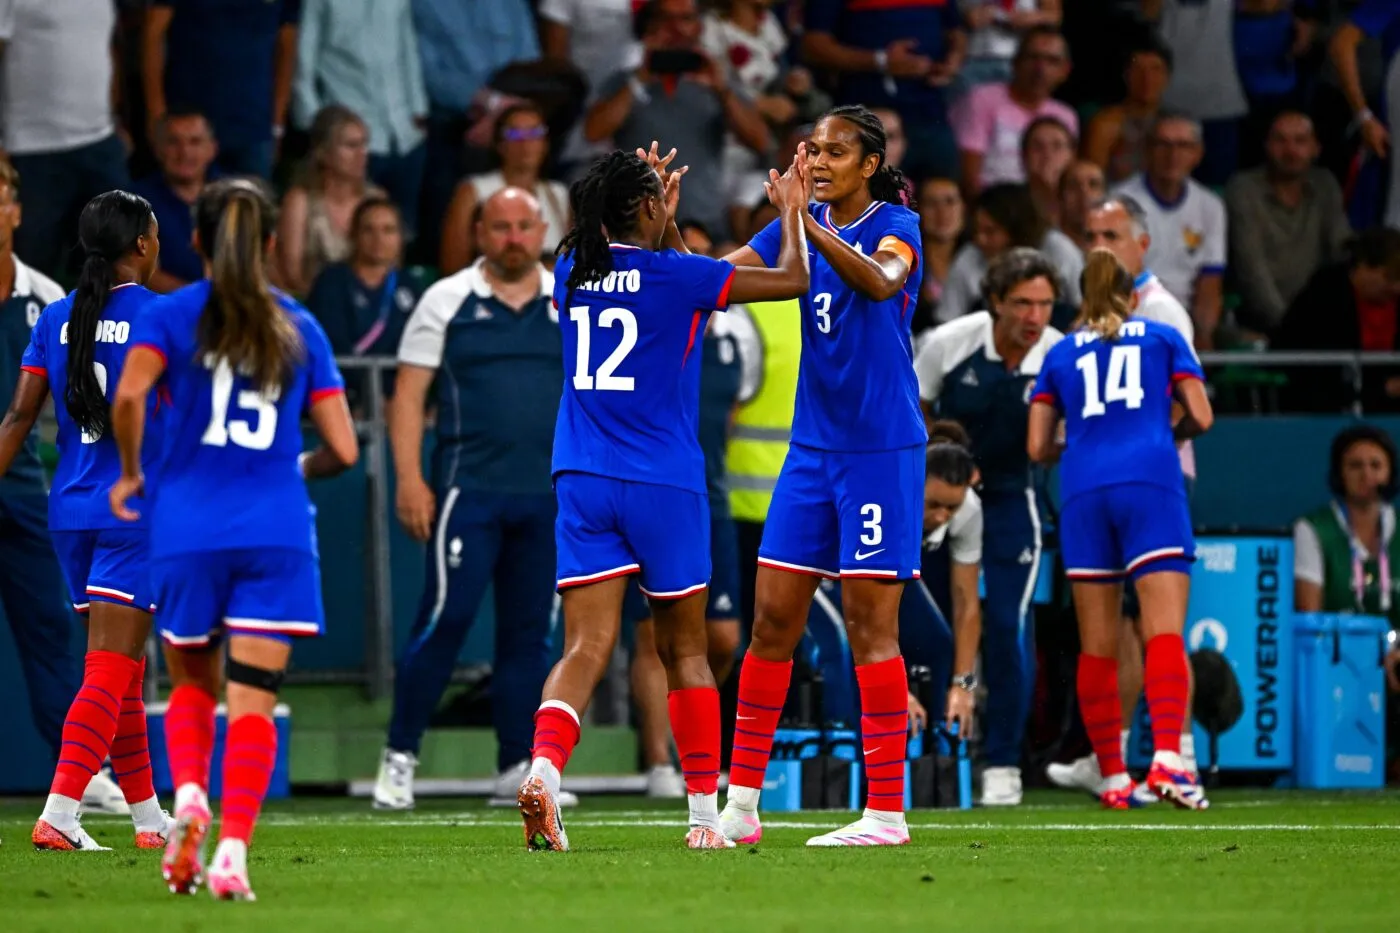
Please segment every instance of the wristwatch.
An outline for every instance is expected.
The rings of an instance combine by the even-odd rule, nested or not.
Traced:
[[[951,686],[959,688],[970,693],[974,691],[978,685],[978,681],[975,672],[969,671],[969,672],[954,676],[951,681]]]

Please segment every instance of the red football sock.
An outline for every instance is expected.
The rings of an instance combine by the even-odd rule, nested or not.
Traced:
[[[1149,640],[1146,647],[1144,687],[1153,729],[1155,751],[1179,753],[1181,733],[1188,703],[1188,664],[1183,637],[1175,634],[1161,634]]]
[[[671,725],[688,794],[712,794],[717,792],[719,771],[720,731],[720,710],[718,690],[714,686],[673,690],[668,693],[668,706]]]
[[[111,748],[111,761],[114,774],[128,803],[136,803],[149,800],[155,796],[148,746],[147,724],[143,694],[144,674],[147,660],[143,657],[137,661],[136,668],[123,696],[116,735]]]
[[[50,793],[80,800],[89,782],[108,756],[117,727],[122,700],[136,667],[135,661],[120,654],[108,651],[91,651],[86,654],[83,684],[69,709],[62,732],[62,745]]]
[[[249,844],[275,765],[278,738],[275,726],[271,719],[261,715],[243,715],[231,722],[228,727],[223,761],[222,816],[220,839],[234,839]]]
[[[563,701],[544,701],[534,716],[535,730],[532,758],[547,758],[561,774],[580,738],[580,722],[577,712]]]
[[[1102,777],[1111,777],[1125,772],[1121,747],[1122,715],[1118,686],[1118,664],[1116,659],[1080,653],[1077,671],[1077,694],[1082,720],[1099,764]]]
[[[792,670],[792,661],[774,662],[761,659],[750,652],[741,660],[737,714],[729,785],[755,789],[762,788],[774,736],[787,696]]]
[[[908,729],[908,690],[907,673],[902,655],[881,662],[855,666],[862,712],[861,727],[864,759],[868,785],[866,807],[873,810],[900,812],[904,811],[906,753]]]
[[[165,724],[167,751],[172,777],[173,786],[177,789],[186,784],[194,784],[207,792],[215,734],[215,711],[217,702],[214,696],[191,684],[184,684],[173,689],[168,703]]]

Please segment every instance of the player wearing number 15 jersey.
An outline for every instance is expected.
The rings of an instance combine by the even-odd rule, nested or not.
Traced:
[[[722,310],[730,303],[796,297],[809,285],[801,218],[806,184],[801,164],[770,180],[770,195],[784,216],[778,268],[737,269],[729,263],[678,251],[683,244],[673,218],[682,173],[669,171],[669,160],[616,152],[602,159],[570,190],[575,225],[563,241],[555,278],[566,373],[554,444],[553,474],[557,500],[557,571],[565,623],[564,655],[547,680],[538,712],[531,769],[517,796],[528,847],[561,851],[568,847],[557,804],[561,774],[579,737],[579,716],[608,665],[619,630],[627,576],[636,573],[651,603],[658,652],[668,670],[670,720],[686,783],[690,812],[689,848],[722,848],[730,845],[718,831],[719,698],[707,659],[706,607],[710,562],[710,521],[704,458],[698,437],[701,343],[711,309]]]
[[[1110,251],[1095,248],[1089,255],[1083,275],[1084,301],[1076,329],[1048,352],[1032,396],[1027,445],[1032,457],[1046,463],[1059,454],[1054,438],[1057,420],[1066,422],[1061,468],[1061,545],[1079,619],[1082,647],[1076,684],[1083,717],[1104,778],[1100,796],[1106,807],[1125,808],[1139,805],[1122,761],[1117,666],[1122,587],[1125,577],[1137,586],[1146,654],[1145,686],[1156,751],[1147,779],[1150,790],[1186,809],[1207,806],[1196,779],[1180,759],[1180,734],[1187,703],[1188,667],[1182,638],[1195,548],[1175,440],[1204,432],[1213,420],[1199,361],[1180,333],[1166,324],[1128,318],[1136,302],[1133,278]],[[1173,427],[1173,400],[1181,403],[1185,413]]]
[[[166,716],[167,744],[176,794],[176,819],[161,867],[173,893],[193,893],[204,877],[202,845],[211,820],[207,794],[217,692],[225,679],[228,725],[224,758],[221,838],[208,877],[211,892],[219,899],[252,900],[246,865],[247,847],[275,761],[277,736],[271,717],[291,648],[290,637],[319,634],[323,618],[312,509],[303,478],[335,474],[357,460],[357,442],[326,334],[307,311],[269,288],[265,269],[275,223],[272,203],[254,182],[230,179],[207,186],[195,204],[196,246],[205,257],[211,276],[152,304],[138,320],[111,412],[121,460],[121,477],[108,494],[113,514],[130,521],[149,509],[152,573],[167,664],[174,685]],[[148,395],[159,383],[171,399],[161,468],[146,501],[129,502],[143,490],[140,456]],[[301,417],[308,412],[326,446],[303,456]],[[227,663],[221,674],[217,641],[227,639]]]
[[[904,581],[919,576],[926,433],[912,361],[910,312],[919,289],[922,261],[918,216],[905,206],[909,190],[903,175],[885,162],[886,136],[878,117],[863,107],[838,107],[819,121],[805,150],[816,199],[804,223],[815,250],[810,293],[802,299],[802,351],[791,444],[772,497],[759,554],[753,639],[740,671],[738,721],[723,828],[730,839],[751,844],[761,837],[757,806],[776,726],[789,686],[793,654],[804,631],[813,595],[821,577],[842,578],[843,615],[850,635],[861,698],[864,751],[869,786],[864,816],[845,828],[808,840],[814,846],[895,845],[909,842],[903,811],[908,679],[898,643],[898,613]],[[735,262],[771,264],[776,252],[772,225],[734,255]]]
[[[53,394],[59,458],[47,507],[53,544],[77,610],[89,618],[83,683],[64,722],[62,747],[46,805],[31,835],[36,849],[65,851],[100,848],[77,822],[79,802],[94,773],[108,756],[131,810],[138,848],[161,848],[166,842],[167,819],[155,795],[148,751],[143,695],[145,644],[151,627],[153,596],[150,588],[147,528],[129,526],[111,515],[105,494],[120,472],[117,450],[108,430],[108,394],[115,390],[128,350],[132,322],[157,296],[143,287],[156,268],[159,251],[157,225],[148,201],[130,193],[115,190],[95,197],[81,212],[78,235],[86,255],[76,291],[46,307],[32,328],[10,414],[0,432],[0,472],[8,471],[21,442],[48,395]],[[158,415],[144,449],[145,460],[152,461],[161,441]]]

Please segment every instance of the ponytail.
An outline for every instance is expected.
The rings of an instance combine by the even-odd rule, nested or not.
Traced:
[[[902,171],[883,162],[869,180],[868,187],[872,199],[915,209],[915,203],[912,192],[912,184]]]
[[[570,188],[570,199],[574,224],[562,239],[557,251],[559,255],[572,254],[573,263],[566,285],[571,290],[604,277],[614,269],[609,238],[623,238],[637,230],[637,212],[646,196],[659,197],[662,193],[659,176],[647,162],[633,154],[617,150],[595,162],[586,175]]]
[[[98,376],[95,353],[101,317],[117,280],[116,261],[135,253],[140,239],[150,234],[153,216],[149,202],[137,195],[117,190],[98,195],[86,204],[79,218],[79,240],[85,254],[78,282],[74,292],[67,328],[68,360],[64,402],[67,413],[85,436],[94,439],[105,435],[109,426],[110,409],[102,379]]]
[[[226,362],[233,370],[249,377],[258,391],[270,398],[285,386],[304,349],[296,326],[273,298],[266,267],[266,252],[273,230],[273,211],[270,199],[252,182],[236,179],[211,185],[202,193],[196,207],[197,228],[212,271],[209,299],[198,323],[198,344],[202,355]]]
[[[1133,277],[1111,251],[1100,248],[1089,251],[1080,281],[1083,298],[1080,312],[1074,326],[1094,332],[1102,339],[1111,341],[1117,338],[1120,329],[1131,313],[1134,287]]]

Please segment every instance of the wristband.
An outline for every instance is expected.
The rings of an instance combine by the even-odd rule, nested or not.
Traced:
[[[884,50],[878,50],[873,53],[876,71],[882,74],[888,74],[888,53]]]

